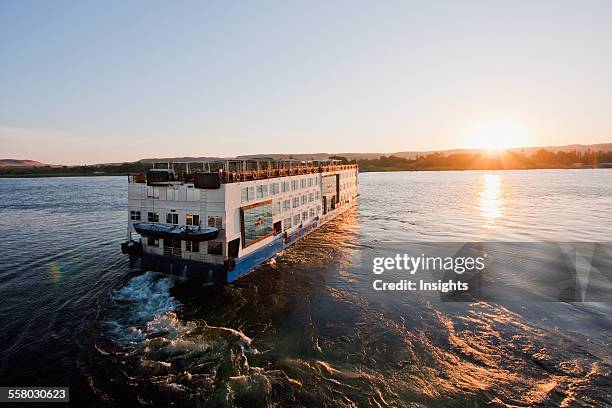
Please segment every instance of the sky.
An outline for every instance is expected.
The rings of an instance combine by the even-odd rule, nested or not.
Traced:
[[[74,164],[130,161],[148,157],[198,156],[233,156],[237,154],[335,152],[387,152],[515,145],[537,146],[612,142],[612,1],[346,1],[268,2],[42,1],[4,0],[0,2],[0,158],[32,159],[54,164]]]

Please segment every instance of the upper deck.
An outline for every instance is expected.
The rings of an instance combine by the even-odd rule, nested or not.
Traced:
[[[346,170],[358,170],[358,164],[342,164],[337,160],[315,160],[309,161],[293,160],[251,159],[245,160],[229,159],[225,160],[203,161],[199,162],[191,161],[178,161],[156,162],[152,163],[152,168],[145,174],[131,175],[128,179],[130,183],[145,183],[149,185],[193,183],[200,184],[204,187],[210,185],[231,183],[316,173],[323,173]],[[205,178],[204,182],[196,182],[196,177]]]

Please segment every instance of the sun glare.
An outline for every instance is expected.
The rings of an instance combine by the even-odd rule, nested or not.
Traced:
[[[467,147],[475,149],[496,150],[502,150],[508,148],[525,146],[529,144],[529,130],[525,127],[515,122],[508,120],[496,120],[483,123],[476,127],[468,131],[465,138]]]

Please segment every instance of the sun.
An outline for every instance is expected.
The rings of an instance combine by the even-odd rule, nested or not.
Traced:
[[[513,147],[522,147],[529,144],[530,136],[529,128],[511,120],[499,119],[490,121],[484,122],[466,132],[465,141],[466,147],[474,149],[493,150],[501,150]]]

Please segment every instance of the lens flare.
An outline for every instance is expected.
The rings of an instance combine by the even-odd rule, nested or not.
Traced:
[[[50,271],[52,280],[54,284],[58,284],[61,280],[64,273],[64,270],[62,266],[61,266],[56,262],[52,262],[48,264]]]

